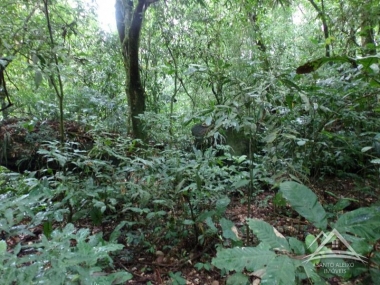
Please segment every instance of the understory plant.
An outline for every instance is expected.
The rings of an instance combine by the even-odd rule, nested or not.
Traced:
[[[320,231],[320,235],[307,234],[303,241],[293,237],[286,238],[270,225],[262,220],[250,219],[246,222],[260,242],[257,246],[225,248],[220,248],[216,256],[211,263],[225,273],[236,271],[227,279],[227,284],[249,284],[249,279],[245,272],[251,272],[249,274],[261,279],[261,284],[301,284],[305,279],[314,284],[326,284],[327,279],[335,276],[343,279],[360,278],[363,284],[377,284],[380,279],[380,255],[376,250],[376,244],[380,238],[380,209],[378,205],[366,208],[362,208],[343,214],[334,222],[327,221],[327,213],[317,199],[316,195],[307,187],[296,182],[288,181],[280,184],[280,192],[283,197],[299,215],[306,219]],[[333,251],[333,244],[342,241],[345,248],[339,251]]]
[[[16,181],[11,175],[7,185],[8,192],[1,195],[0,216],[0,272],[2,284],[112,284],[122,284],[127,280],[131,279],[129,272],[113,270],[112,253],[122,250],[124,246],[113,241],[109,242],[105,241],[102,233],[90,234],[90,229],[80,229],[69,223],[60,229],[57,221],[61,221],[62,212],[57,208],[55,213],[51,212],[49,206],[54,195],[46,179],[39,180],[26,176],[24,180],[20,175]],[[45,217],[49,216],[54,223],[55,230]],[[24,240],[30,241],[25,244]],[[110,235],[115,236],[117,232]]]
[[[2,284],[70,284],[125,284],[123,283],[133,277],[130,273],[123,271],[115,271],[108,273],[104,269],[112,269],[113,263],[110,253],[123,249],[123,245],[108,243],[104,241],[101,234],[90,235],[89,229],[76,229],[73,224],[68,224],[61,230],[54,230],[48,239],[45,235],[42,235],[40,241],[36,243],[23,245],[19,242],[13,249],[8,249],[4,240],[0,240],[0,269]]]

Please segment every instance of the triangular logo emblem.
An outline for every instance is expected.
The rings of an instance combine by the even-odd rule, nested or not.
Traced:
[[[322,235],[325,237],[324,241],[318,247],[315,252],[305,257],[304,256],[305,261],[303,262],[308,262],[313,260],[331,258],[338,258],[356,260],[366,263],[368,261],[365,261],[366,257],[363,256],[355,252],[355,251],[350,245],[336,229],[334,229],[328,234],[326,234],[322,231],[314,240],[309,247],[313,245]],[[335,237],[344,244],[347,249],[346,251],[340,250],[329,250],[327,251],[323,249],[328,243],[332,241],[334,237]]]

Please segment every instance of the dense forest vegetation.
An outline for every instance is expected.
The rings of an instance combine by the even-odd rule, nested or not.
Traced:
[[[97,2],[106,0],[1,0],[0,9],[0,284],[285,284],[380,284],[380,59],[378,43],[380,39],[379,1],[331,0],[122,0],[107,1],[115,10],[116,31],[104,30],[98,20]]]

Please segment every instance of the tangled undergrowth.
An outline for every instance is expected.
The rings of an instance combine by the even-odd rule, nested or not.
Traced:
[[[249,161],[246,157],[216,156],[217,151],[211,148],[203,152],[196,150],[189,152],[178,149],[160,149],[149,146],[141,148],[141,143],[135,140],[119,137],[98,137],[90,151],[75,149],[69,144],[62,149],[58,143],[44,143],[38,153],[47,164],[37,172],[19,174],[3,169],[1,175],[1,271],[5,284],[20,283],[83,284],[186,284],[235,284],[260,278],[263,283],[276,279],[298,282],[329,280],[356,280],[360,281],[377,278],[379,262],[378,199],[379,190],[372,181],[353,177],[333,177],[307,182],[312,190],[298,183],[286,186],[293,174],[277,176],[266,171],[264,160],[259,163]],[[321,274],[320,263],[306,266],[299,264],[273,275],[257,271],[263,263],[237,252],[243,246],[257,254],[263,250],[276,261],[272,266],[286,258],[294,260],[307,254],[307,237],[331,229],[335,224],[357,251],[370,260],[367,267],[356,265],[359,269],[349,274]],[[282,244],[287,255],[272,249]],[[248,262],[243,265],[235,262],[242,258]],[[352,232],[362,239],[356,240],[351,237]],[[274,239],[272,226],[278,231]],[[297,204],[301,198],[304,204]],[[271,270],[271,262],[266,267]]]

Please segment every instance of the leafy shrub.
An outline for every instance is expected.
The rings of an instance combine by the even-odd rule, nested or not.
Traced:
[[[112,266],[112,260],[109,253],[120,250],[124,247],[118,244],[108,244],[102,239],[101,234],[94,235],[90,235],[88,229],[84,229],[76,230],[72,224],[68,224],[62,231],[58,230],[54,230],[51,235],[51,239],[47,239],[43,234],[39,242],[32,244],[25,245],[17,244],[11,251],[7,251],[4,241],[0,241],[0,270],[3,284],[12,284],[15,282],[18,284],[57,284],[122,284],[133,277],[130,273],[120,271],[112,273],[108,273],[103,270]]]
[[[22,178],[19,174],[17,181],[11,177],[6,183],[8,192],[1,195],[0,216],[1,231],[0,250],[0,272],[3,284],[21,283],[26,284],[91,284],[95,283],[102,284],[109,284],[113,282],[120,284],[131,278],[131,274],[124,272],[108,273],[113,264],[109,253],[121,250],[123,245],[112,243],[108,243],[102,238],[102,234],[90,235],[90,229],[77,229],[71,224],[67,224],[62,230],[58,229],[52,230],[52,222],[61,221],[66,211],[64,207],[58,207],[51,202],[56,193],[48,179],[40,180],[26,176]],[[19,237],[30,237],[33,242],[13,244],[9,241],[16,241]],[[43,224],[44,235],[36,238],[34,229]],[[7,249],[7,244],[13,245]]]
[[[245,270],[253,272],[255,276],[260,277],[262,284],[299,284],[305,279],[310,279],[315,284],[325,284],[323,280],[334,275],[349,279],[365,273],[367,281],[375,284],[380,277],[379,271],[370,269],[362,262],[353,262],[355,268],[345,271],[327,272],[318,268],[326,266],[323,260],[305,261],[305,254],[317,252],[318,248],[316,237],[309,235],[304,242],[292,237],[287,239],[266,222],[256,219],[248,219],[248,226],[261,242],[257,247],[237,247],[226,249],[219,249],[216,257],[212,260],[212,264],[220,269],[238,272],[229,278],[228,284],[235,282],[242,284],[248,284],[248,277],[242,274]],[[352,244],[351,246],[358,255],[365,255],[370,258],[370,262],[379,266],[379,254],[370,255],[371,250],[380,238],[380,208],[375,206],[368,208],[363,208],[341,215],[335,224],[333,224],[335,230],[345,237],[343,238]],[[326,214],[322,207],[318,202],[315,195],[309,188],[294,182],[285,182],[280,185],[280,193],[300,215],[306,218],[320,229],[326,229],[327,225]],[[321,244],[320,248],[331,241],[326,238]],[[330,259],[336,262],[345,262],[341,259]],[[329,251],[325,247],[323,249]]]

